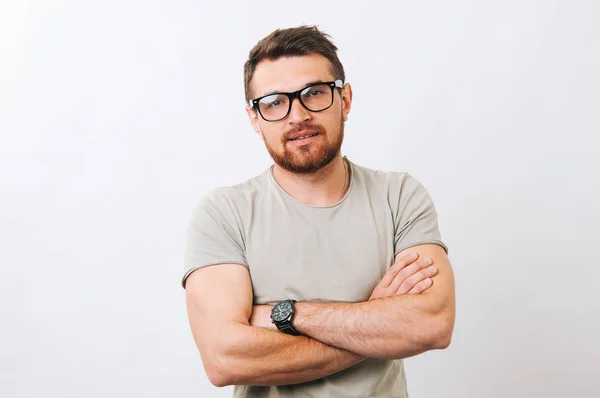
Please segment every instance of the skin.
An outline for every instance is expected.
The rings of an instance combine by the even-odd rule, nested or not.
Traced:
[[[367,357],[329,345],[307,336],[293,336],[282,333],[275,329],[268,319],[269,306],[253,306],[252,287],[248,269],[238,264],[220,264],[199,269],[188,277],[186,288],[186,303],[191,330],[209,380],[214,385],[220,387],[228,385],[287,385],[305,382],[325,377],[357,364]],[[399,259],[390,268],[383,279],[375,288],[371,296],[373,301],[396,295],[417,295],[429,288],[427,283],[422,283],[429,277],[432,281],[438,271],[427,265],[431,262],[416,256]]]
[[[216,386],[248,384],[255,385],[295,384],[324,377],[352,366],[368,357],[394,359],[405,358],[428,350],[446,348],[450,343],[455,317],[453,272],[445,252],[437,245],[421,245],[399,252],[386,275],[373,291],[368,301],[362,303],[312,302],[297,302],[293,325],[304,336],[292,336],[279,332],[270,321],[270,305],[253,305],[252,286],[248,270],[239,264],[223,264],[201,268],[190,275],[187,280],[186,297],[190,326],[209,380]],[[296,99],[287,118],[277,122],[266,122],[250,108],[246,108],[252,126],[274,159],[273,175],[282,188],[299,201],[316,206],[329,206],[339,201],[347,177],[339,148],[343,139],[343,124],[348,118],[352,101],[352,88],[346,83],[342,90],[335,89],[334,104],[325,111],[317,113],[307,111]],[[335,80],[328,61],[319,54],[262,61],[257,67],[251,86],[253,98],[275,92],[294,92],[312,82]],[[290,135],[316,132],[320,134],[302,144],[288,141]]]
[[[330,345],[368,357],[386,359],[396,359],[409,357],[434,349],[445,349],[450,345],[455,319],[454,277],[450,263],[443,249],[437,245],[419,245],[407,250],[420,254],[430,265],[434,260],[437,265],[422,274],[437,271],[435,286],[429,285],[423,293],[418,295],[392,295],[361,303],[322,302],[299,302],[295,304],[296,312],[293,322],[294,328],[303,334]],[[255,306],[254,322],[264,327],[270,320],[271,305]],[[404,251],[397,254],[396,260],[409,252]]]
[[[251,108],[247,105],[246,110],[253,128],[256,133],[262,140],[275,162],[273,172],[275,179],[284,190],[300,201],[314,206],[327,206],[337,203],[341,195],[346,176],[340,149],[343,138],[343,126],[351,109],[352,91],[350,84],[346,83],[342,91],[336,89],[334,93],[334,102],[330,108],[322,112],[310,112],[301,105],[298,100],[294,100],[288,117],[278,122],[266,122]],[[317,54],[298,57],[285,57],[274,61],[265,60],[258,64],[251,85],[253,98],[276,92],[292,92],[305,87],[311,82],[336,80],[330,70],[330,64],[327,59]],[[319,134],[308,143],[300,145],[286,139],[292,134],[311,133],[318,130]],[[337,148],[336,154],[326,164],[322,164],[323,157],[332,146]],[[287,167],[280,160],[286,156],[294,167]],[[310,170],[302,173],[291,171],[295,169]]]

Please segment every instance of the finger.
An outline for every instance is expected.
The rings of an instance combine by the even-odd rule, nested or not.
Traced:
[[[413,252],[403,256],[390,267],[384,276],[379,284],[384,287],[388,287],[394,279],[400,270],[413,263],[417,260],[418,254]]]
[[[436,267],[432,265],[432,266],[425,268],[413,275],[406,279],[401,285],[396,294],[404,294],[411,290],[415,285],[421,281],[427,279],[425,278],[430,278],[436,275],[438,271]]]
[[[392,291],[397,291],[401,285],[406,279],[415,274],[421,270],[428,267],[428,266],[432,265],[432,261],[428,258],[424,257],[404,268],[396,275],[394,280],[391,282],[389,286]]]
[[[407,292],[407,294],[419,294],[423,292],[433,285],[431,284],[433,283],[431,278],[426,278],[415,285],[412,289]]]

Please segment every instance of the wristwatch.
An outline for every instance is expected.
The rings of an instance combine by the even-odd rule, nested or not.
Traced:
[[[292,323],[293,318],[295,314],[295,310],[294,306],[295,300],[284,300],[279,302],[272,308],[271,313],[271,319],[273,324],[281,331],[288,334],[297,336],[301,334],[297,330],[293,328]]]

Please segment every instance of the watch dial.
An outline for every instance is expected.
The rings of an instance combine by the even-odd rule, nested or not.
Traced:
[[[290,315],[292,308],[290,303],[288,302],[282,302],[282,303],[278,305],[273,308],[273,315],[272,317],[274,321],[281,321],[285,319]]]

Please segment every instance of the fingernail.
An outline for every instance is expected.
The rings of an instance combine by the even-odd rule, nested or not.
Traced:
[[[429,266],[430,270],[435,272],[436,271],[437,271],[436,267],[434,266],[430,266],[430,268]]]
[[[417,253],[413,252],[409,254],[409,258],[411,259],[415,259],[417,257]]]
[[[427,258],[424,258],[423,261],[426,265],[430,265],[432,263],[431,259]]]

